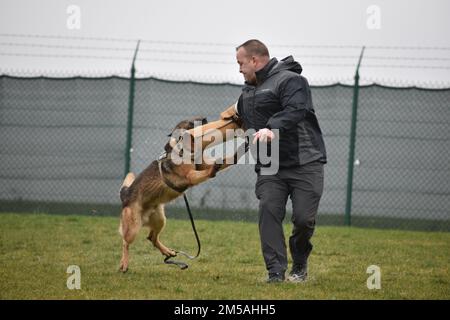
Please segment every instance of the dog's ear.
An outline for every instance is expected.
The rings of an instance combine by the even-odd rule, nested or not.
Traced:
[[[208,123],[207,118],[205,117],[196,117],[191,120],[192,124],[194,127],[198,125],[204,125]]]

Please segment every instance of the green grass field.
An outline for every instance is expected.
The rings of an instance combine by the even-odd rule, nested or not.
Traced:
[[[399,231],[338,227],[318,226],[313,239],[314,249],[310,259],[309,282],[298,284],[287,283],[275,284],[264,284],[266,273],[260,251],[257,223],[198,220],[197,226],[202,244],[202,252],[198,260],[188,261],[190,268],[183,271],[174,266],[165,265],[159,252],[151,247],[143,230],[131,249],[130,271],[124,275],[117,271],[121,254],[121,239],[117,232],[118,217],[72,216],[37,214],[17,214],[1,213],[0,218],[0,299],[270,299],[450,299],[450,278],[449,273],[450,233]],[[167,225],[162,235],[163,242],[172,248],[195,253],[196,245],[189,221],[170,219],[170,214]],[[69,276],[66,272],[68,265],[78,265],[81,269],[81,290],[69,290],[65,284]],[[369,265],[378,265],[381,270],[381,289],[369,290],[365,284],[369,275],[366,271]],[[291,229],[290,225],[286,224],[286,237]]]

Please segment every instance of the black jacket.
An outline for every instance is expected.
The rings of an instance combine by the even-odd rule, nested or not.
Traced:
[[[292,55],[278,62],[277,58],[272,58],[264,68],[256,72],[257,86],[246,84],[238,101],[237,111],[244,123],[245,128],[259,130],[263,128],[278,129],[280,134],[279,141],[279,167],[284,168],[302,165],[315,161],[326,163],[326,152],[321,130],[313,108],[311,93],[307,79],[300,75],[302,71],[300,64],[294,60]],[[260,166],[259,162],[254,170],[259,171]]]

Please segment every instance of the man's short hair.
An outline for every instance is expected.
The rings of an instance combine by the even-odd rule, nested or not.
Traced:
[[[241,47],[244,48],[248,55],[253,56],[265,56],[270,57],[268,49],[266,45],[260,41],[256,39],[252,39],[245,42],[236,48],[236,51],[240,49]]]

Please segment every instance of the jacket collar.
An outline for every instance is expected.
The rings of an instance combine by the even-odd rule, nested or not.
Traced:
[[[272,58],[264,67],[255,73],[256,75],[257,85],[259,85],[265,81],[268,78],[269,74],[272,70],[278,63],[278,61],[276,58]]]

